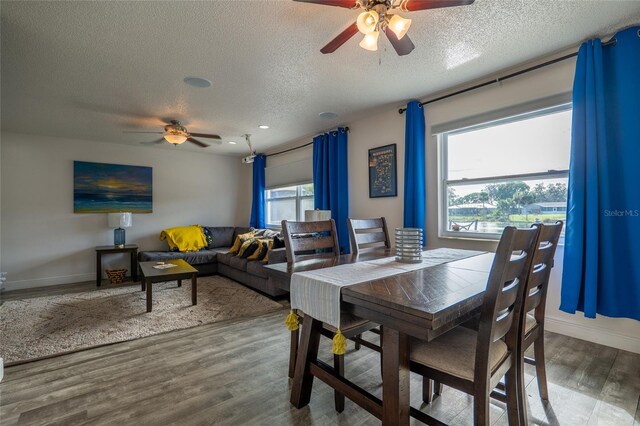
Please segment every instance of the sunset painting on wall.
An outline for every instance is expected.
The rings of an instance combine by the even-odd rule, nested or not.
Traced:
[[[152,168],[148,167],[74,161],[74,213],[102,213],[119,212],[152,213]]]

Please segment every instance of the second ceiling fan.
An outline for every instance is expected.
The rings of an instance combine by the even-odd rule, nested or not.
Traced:
[[[364,49],[374,51],[378,50],[378,40],[380,32],[384,32],[399,56],[408,55],[415,47],[413,43],[406,33],[411,25],[411,19],[406,19],[398,15],[396,11],[408,12],[439,8],[469,5],[475,0],[293,0],[299,2],[312,3],[321,5],[341,7],[353,9],[363,9],[356,21],[320,50],[324,54],[332,53],[345,43],[357,33],[361,31],[365,36],[359,45]]]
[[[213,139],[213,143],[218,144],[222,143],[220,136],[215,134],[195,133],[190,132],[177,120],[171,120],[170,123],[164,126],[164,132],[131,131],[126,131],[123,133],[137,133],[162,134],[163,137],[154,141],[147,142],[143,142],[143,144],[160,144],[166,141],[176,146],[181,144],[187,141],[203,148],[209,147],[209,145],[193,137]]]

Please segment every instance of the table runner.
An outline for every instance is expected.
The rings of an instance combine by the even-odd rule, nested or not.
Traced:
[[[294,273],[291,278],[290,292],[291,304],[292,309],[298,309],[316,319],[340,329],[340,312],[341,288],[422,269],[457,260],[479,255],[486,252],[445,248],[431,250],[423,251],[423,259],[421,263],[411,264],[398,262],[393,257],[364,261],[306,272]]]

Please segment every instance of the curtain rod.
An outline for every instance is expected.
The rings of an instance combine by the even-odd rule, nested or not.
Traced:
[[[264,155],[268,158],[268,157],[277,155],[285,153],[299,149],[306,147],[313,144],[313,141],[303,144],[303,145],[291,148],[281,151],[269,154]],[[349,127],[343,127],[346,132],[350,131]],[[320,133],[325,133],[323,132],[322,132]]]
[[[421,107],[428,104],[442,100],[475,90],[495,83],[499,83],[505,80],[533,71],[540,69],[545,67],[577,56],[579,51],[577,51],[561,57],[551,60],[542,63],[519,71],[514,72],[503,77],[498,77],[492,80],[487,81],[449,94],[438,97],[434,99],[422,102],[418,105]],[[605,46],[614,45],[618,42],[614,37],[601,45]],[[397,111],[402,115],[406,110],[406,108],[401,108]]]

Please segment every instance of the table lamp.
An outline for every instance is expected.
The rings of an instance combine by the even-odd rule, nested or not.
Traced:
[[[114,246],[120,248],[124,248],[125,244],[125,228],[132,227],[132,213],[128,212],[120,212],[118,213],[108,213],[108,223],[109,227],[114,228]]]
[[[325,221],[331,219],[331,211],[329,210],[322,210],[316,209],[314,210],[305,210],[305,222],[320,221]]]

